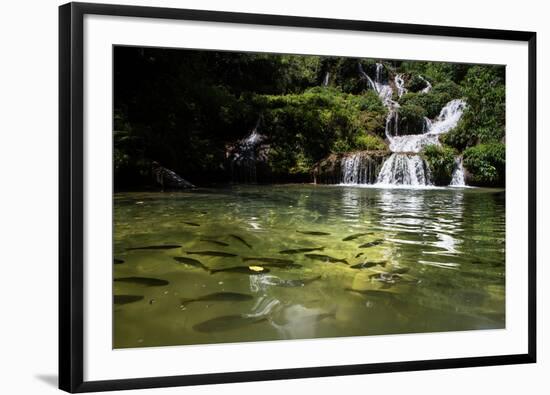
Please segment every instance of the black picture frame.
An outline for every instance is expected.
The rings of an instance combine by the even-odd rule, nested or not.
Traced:
[[[536,32],[531,32],[361,21],[197,10],[82,3],[69,3],[59,7],[59,388],[69,392],[84,392],[256,381],[376,373],[531,363],[536,362]],[[528,43],[528,230],[528,353],[521,354],[399,362],[311,367],[304,368],[140,378],[100,381],[84,381],[83,320],[83,234],[84,230],[83,209],[83,44],[83,21],[86,14],[199,21],[342,30],[516,41]]]

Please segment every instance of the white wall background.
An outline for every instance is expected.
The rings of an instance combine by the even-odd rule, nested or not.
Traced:
[[[57,7],[61,2],[54,0],[27,0],[1,3],[0,20],[0,173],[1,177],[0,206],[0,392],[8,394],[47,394],[57,392],[57,119]],[[539,362],[535,365],[477,368],[314,379],[153,390],[131,391],[125,393],[154,394],[208,394],[212,393],[243,394],[313,393],[322,394],[347,393],[385,394],[476,394],[481,393],[514,394],[526,392],[533,395],[547,393],[550,387],[547,375],[550,370],[550,349],[544,332],[549,326],[550,315],[547,306],[550,294],[546,287],[550,278],[544,266],[550,255],[544,247],[549,240],[549,210],[541,203],[549,198],[545,156],[550,148],[550,138],[545,131],[550,125],[545,116],[550,99],[549,79],[544,72],[550,65],[550,27],[545,3],[539,0],[497,1],[464,0],[454,3],[437,0],[395,0],[391,2],[376,2],[346,0],[330,1],[282,0],[263,2],[256,0],[171,0],[159,1],[118,0],[117,3],[340,18],[538,31],[538,182],[539,220],[538,235]]]

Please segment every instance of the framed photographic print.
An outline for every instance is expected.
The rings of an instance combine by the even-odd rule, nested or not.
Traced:
[[[524,363],[536,362],[535,240],[536,34],[527,32],[98,4],[70,3],[60,7],[60,351],[60,389],[81,392]]]

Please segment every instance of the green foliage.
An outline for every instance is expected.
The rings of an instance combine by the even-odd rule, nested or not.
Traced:
[[[355,150],[387,150],[388,148],[385,142],[379,137],[374,135],[366,134],[359,134],[355,137],[354,146]]]
[[[504,137],[505,131],[505,101],[504,68],[499,66],[473,66],[469,70],[462,84],[462,90],[468,104],[467,108],[463,115],[461,122],[461,133],[471,137],[468,139],[462,139],[462,141],[467,140],[467,145],[471,145],[475,143],[484,143],[500,141]]]
[[[421,154],[429,168],[435,185],[449,185],[452,178],[452,174],[455,164],[455,151],[451,148],[443,146],[430,145],[423,148]]]
[[[467,129],[464,122],[460,121],[458,125],[453,129],[445,134],[440,136],[440,141],[444,144],[453,147],[459,151],[463,151],[467,147],[475,145],[477,141],[477,137],[470,131],[472,130]]]
[[[462,97],[461,91],[459,86],[451,81],[447,81],[447,82],[436,84],[429,93],[407,93],[403,95],[399,102],[404,106],[409,105],[415,105],[421,107],[425,110],[425,114],[428,118],[433,119],[437,117],[445,104],[454,99]]]
[[[406,61],[401,63],[398,69],[399,72],[406,73],[412,75],[420,75],[430,81],[434,85],[439,82],[453,81],[453,82],[458,83],[463,79],[468,70],[471,66],[467,64],[436,62],[428,62]]]
[[[501,143],[490,143],[488,144],[482,144],[471,147],[465,150],[463,154],[463,164],[470,174],[472,184],[482,186],[504,186],[505,178],[505,145]]]
[[[427,86],[426,82],[420,75],[416,74],[406,81],[405,88],[410,92],[416,93],[422,90]]]
[[[398,119],[399,123],[399,130],[401,134],[419,134],[423,132],[424,118],[427,113],[423,107],[412,103],[406,103],[400,107],[398,111],[399,117]]]
[[[378,99],[374,101],[372,95],[357,96],[344,93],[334,88],[312,88],[300,94],[269,96],[260,96],[256,98],[257,105],[263,107],[263,121],[262,130],[267,136],[271,148],[270,165],[273,171],[279,175],[288,172],[292,174],[301,171],[307,172],[311,165],[331,153],[348,151],[358,149],[386,149],[385,143],[378,137],[364,134],[377,115],[384,115],[385,110]]]

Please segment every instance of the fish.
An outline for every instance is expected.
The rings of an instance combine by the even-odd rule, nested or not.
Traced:
[[[336,263],[343,263],[347,265],[349,265],[349,263],[344,259],[340,259],[332,257],[327,255],[317,254],[305,254],[305,256],[311,259],[312,259],[325,262]]]
[[[275,264],[293,264],[293,261],[286,259],[279,258],[263,257],[244,257],[242,258],[243,262],[255,261],[259,262]]]
[[[418,281],[414,280],[407,280],[403,281],[403,277],[400,274],[392,272],[382,272],[378,273],[370,274],[369,278],[378,281],[390,283],[394,283],[398,281],[400,282],[404,282],[415,283]]]
[[[242,315],[226,315],[207,320],[197,324],[193,326],[193,329],[198,332],[212,332],[232,330],[240,328],[244,326],[265,322],[268,320],[266,317],[257,317]]]
[[[310,278],[304,279],[300,279],[282,280],[275,285],[277,285],[283,287],[301,287],[309,284],[322,278],[322,277],[323,276],[319,275],[318,276]]]
[[[117,282],[121,282],[130,283],[148,286],[164,286],[169,284],[169,281],[160,279],[143,277],[124,277],[120,278],[115,278],[114,281]]]
[[[358,233],[350,235],[342,239],[342,241],[349,241],[354,240],[361,237],[371,234],[371,232],[368,232],[364,233]]]
[[[385,267],[387,263],[387,261],[372,261],[368,262],[367,261],[351,266],[350,267],[350,268],[355,269],[366,269],[379,265]]]
[[[368,296],[381,296],[385,297],[389,296],[393,296],[393,294],[387,291],[376,290],[370,289],[360,290],[352,288],[346,288],[343,290],[350,292],[352,292]]]
[[[209,270],[207,267],[198,260],[192,258],[186,257],[173,257],[173,259],[180,263],[203,269],[207,271]]]
[[[229,244],[224,242],[219,241],[210,239],[200,239],[200,241],[211,243],[216,245],[225,247],[229,246]]]
[[[290,249],[279,251],[280,254],[293,254],[309,252],[318,251],[323,251],[325,247],[315,247],[311,248],[304,248]]]
[[[364,252],[362,252],[358,253],[355,257],[355,258],[359,258],[360,256],[364,255]]]
[[[184,221],[183,223],[190,226],[198,227],[201,225],[193,222],[188,222]]]
[[[238,255],[231,253],[222,252],[216,251],[186,251],[187,254],[192,255],[210,256],[219,257],[237,257]]]
[[[299,264],[289,263],[267,263],[269,264],[264,264],[261,266],[266,267],[276,268],[285,269],[295,269],[302,268],[303,266]]]
[[[268,273],[271,270],[258,266],[236,266],[232,267],[218,269],[211,269],[210,272],[212,274],[223,272],[238,273],[242,274],[257,275]]]
[[[391,270],[391,274],[404,274],[408,272],[409,272],[410,268],[408,267],[400,267],[398,268],[394,268]]]
[[[121,264],[125,262],[123,259],[114,258],[114,264]]]
[[[296,317],[298,322],[303,325],[306,324],[311,324],[322,321],[323,320],[329,318],[336,318],[336,310],[335,308],[330,311],[331,312],[312,314]],[[287,322],[288,324],[288,319]]]
[[[136,302],[141,300],[145,297],[141,295],[114,295],[114,304],[119,305],[121,305]]]
[[[331,234],[329,233],[317,231],[298,231],[298,230],[295,232],[307,235],[320,236],[327,236]]]
[[[174,245],[171,244],[167,245],[153,245],[149,246],[135,247],[127,248],[127,250],[158,250],[181,248],[181,245]]]
[[[383,243],[385,241],[382,239],[378,239],[373,241],[365,243],[359,246],[359,248],[367,248],[379,245]]]
[[[234,234],[230,234],[229,236],[239,241],[250,249],[254,249],[252,248],[254,247],[245,240],[241,237],[237,235]]]
[[[181,299],[181,304],[184,305],[195,302],[214,301],[229,301],[233,302],[253,300],[253,296],[249,294],[238,293],[234,292],[217,292],[201,296],[197,298],[191,298]]]

